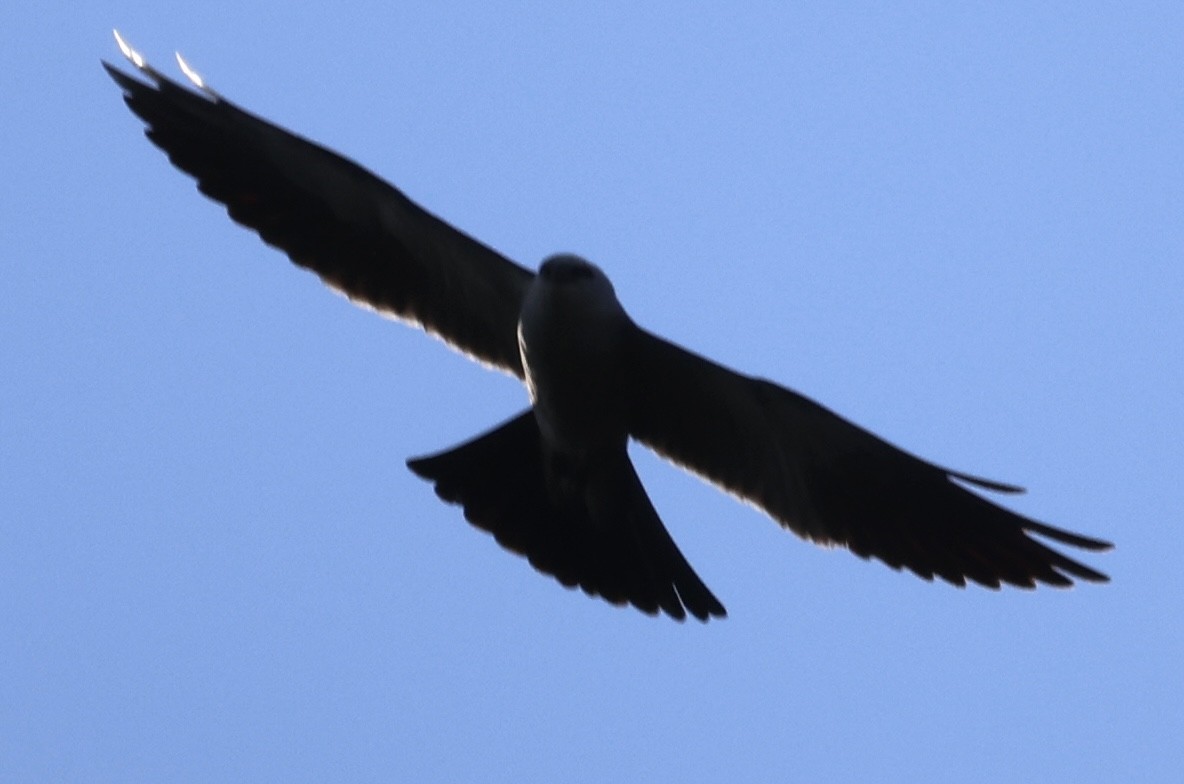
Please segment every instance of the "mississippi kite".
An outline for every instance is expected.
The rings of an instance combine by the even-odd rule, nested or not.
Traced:
[[[1090,551],[1108,550],[1111,544],[1037,522],[996,505],[968,488],[1014,494],[1019,488],[943,468],[903,451],[793,391],[727,369],[643,330],[625,313],[604,273],[573,254],[551,256],[533,273],[418,207],[394,187],[347,159],[245,111],[212,91],[182,59],[176,58],[194,89],[184,88],[153,69],[115,33],[121,50],[144,78],[138,80],[105,63],[129,107],[146,125],[145,135],[234,219],[355,302],[421,327],[472,358],[522,379],[532,407],[487,433],[441,454],[407,461],[412,471],[433,483],[441,499],[462,505],[467,520],[565,586],[677,619],[723,617],[726,610],[682,556],[648,498],[625,450],[630,438],[762,510],[789,530],[812,542],[840,547],[930,580],[939,577],[955,585],[1070,586],[1073,578],[1102,583],[1109,578],[1045,545],[1033,535]]]

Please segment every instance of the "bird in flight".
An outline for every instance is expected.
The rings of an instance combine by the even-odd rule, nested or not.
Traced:
[[[798,393],[762,379],[742,375],[666,341],[632,322],[601,269],[572,254],[551,255],[533,273],[421,208],[394,187],[348,159],[243,110],[211,89],[178,54],[177,61],[193,88],[185,88],[154,69],[116,33],[116,41],[140,78],[103,63],[152,142],[235,220],[355,302],[420,327],[476,360],[523,380],[531,406],[490,431],[445,452],[407,461],[411,470],[432,483],[442,500],[461,505],[467,520],[562,584],[644,612],[706,621],[727,612],[681,554],[649,499],[626,452],[629,438],[760,509],[800,537],[959,586],[1070,586],[1074,579],[1105,583],[1109,577],[1051,548],[1043,539],[1090,551],[1107,550],[1112,544],[1041,523],[1004,508],[971,490],[1018,493],[1020,488],[944,468],[903,451]]]

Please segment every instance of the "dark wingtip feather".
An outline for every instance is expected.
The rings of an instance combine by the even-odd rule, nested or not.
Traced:
[[[1045,524],[1029,520],[1021,527],[1029,531],[1065,544],[1096,552],[1100,552],[1113,549],[1114,544],[1108,541],[1084,536]]]
[[[136,79],[105,60],[100,60],[101,64],[108,74],[125,93],[130,94],[138,88],[147,89],[152,89],[146,84]]]
[[[976,476],[943,468],[942,470],[951,477],[979,488],[1005,494],[1026,494],[1026,489],[1020,486]]]

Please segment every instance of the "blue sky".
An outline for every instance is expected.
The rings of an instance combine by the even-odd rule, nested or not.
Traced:
[[[0,780],[703,781],[1180,781],[1184,715],[1181,546],[1184,389],[1184,55],[1184,8],[1177,3],[868,4],[588,5],[403,3],[6,4],[0,11],[5,143],[0,161],[5,280],[0,300]],[[409,329],[353,307],[231,222],[147,143],[97,61],[120,59],[109,30],[116,26],[157,66],[175,75],[175,48],[227,97],[361,162],[443,217],[528,266],[555,250],[573,250],[600,264],[639,323],[729,366],[785,383],[934,462],[1029,487],[1014,508],[1057,525],[1116,541],[1116,551],[1084,559],[1114,580],[1065,592],[957,590],[803,543],[757,513],[638,449],[633,454],[659,513],[731,617],[705,626],[649,618],[563,590],[471,528],[402,465],[405,458],[451,446],[523,408],[524,390]]]

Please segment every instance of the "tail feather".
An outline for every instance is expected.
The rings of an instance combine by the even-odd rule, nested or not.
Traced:
[[[407,461],[410,469],[433,484],[438,495],[445,501],[462,505],[467,521],[492,534],[501,546],[526,557],[537,570],[554,577],[562,584],[619,605],[630,604],[648,614],[662,612],[681,621],[688,613],[700,620],[727,615],[725,609],[690,566],[662,524],[624,450],[581,480],[580,492],[561,492],[550,486],[538,427],[533,412],[528,410],[491,431],[444,453]]]

